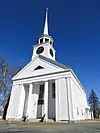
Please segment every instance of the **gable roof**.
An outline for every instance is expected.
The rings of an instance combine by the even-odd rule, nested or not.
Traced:
[[[48,58],[41,55],[37,55],[36,59],[35,57],[34,60],[30,61],[27,65],[14,76],[13,79],[13,80],[17,80],[19,79],[16,79],[16,75],[17,77],[20,73],[24,72],[22,71],[24,70],[29,66],[33,63],[31,62],[33,62],[38,58],[42,59],[52,64],[65,70],[66,71],[71,71],[71,72],[77,81],[80,85],[84,91],[85,93],[85,90],[77,77],[71,68],[71,67],[64,65],[58,62]],[[64,72],[65,71],[56,71],[52,73]],[[29,77],[25,77],[22,79],[30,78],[34,76],[30,76]],[[39,67],[38,65],[34,70]],[[43,76],[41,74],[38,76]],[[50,74],[53,74],[51,73],[47,72]],[[47,75],[47,73],[44,74]],[[37,76],[35,75],[34,75],[35,77]],[[19,78],[20,81],[21,78]],[[41,65],[40,67],[42,68]]]
[[[64,69],[72,69],[70,67],[62,64],[58,62],[53,60],[41,55],[38,55],[39,57],[40,58],[47,61],[47,62],[51,62],[50,63],[55,65]]]
[[[12,80],[19,79],[19,78],[28,77],[35,76],[39,74],[39,75],[42,74],[40,75],[45,74],[49,74],[54,72],[63,70],[67,70],[71,69],[71,68],[62,64],[58,62],[48,58],[41,55],[37,55],[34,59],[29,62],[25,67],[14,76]],[[48,70],[46,71],[42,69],[42,71],[32,71],[37,68],[36,67],[40,66],[39,65],[43,67],[43,68],[47,68],[48,66]],[[34,64],[37,59],[40,59],[38,64],[38,61],[35,66],[35,64]],[[43,64],[42,64],[39,62],[43,61],[45,63]],[[48,65],[49,66],[46,65],[47,63]]]

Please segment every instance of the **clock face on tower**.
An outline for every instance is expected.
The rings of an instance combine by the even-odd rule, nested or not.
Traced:
[[[53,58],[53,51],[50,47],[50,53]]]
[[[37,54],[41,54],[44,50],[44,47],[42,46],[38,48],[36,52]]]

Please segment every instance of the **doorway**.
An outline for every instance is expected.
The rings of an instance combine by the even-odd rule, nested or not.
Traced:
[[[44,84],[40,84],[42,85],[39,85],[39,96],[38,101],[37,114],[37,118],[40,119],[43,117],[43,113],[44,101]]]
[[[48,97],[48,118],[51,119],[55,120],[55,97],[56,99],[55,94],[55,82],[54,81],[50,81],[49,84]]]

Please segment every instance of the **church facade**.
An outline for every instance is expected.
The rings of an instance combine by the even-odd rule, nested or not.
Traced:
[[[90,115],[89,108],[86,97],[86,93],[82,85],[75,74],[71,68],[60,63],[56,61],[55,56],[55,50],[53,46],[53,40],[51,36],[49,36],[48,31],[48,12],[46,9],[46,15],[43,34],[39,37],[36,45],[34,45],[33,49],[33,53],[31,61],[19,72],[12,78],[13,82],[10,100],[7,112],[7,114],[6,118],[9,119],[13,119],[17,120],[22,118],[23,116],[27,116],[27,119],[35,121],[39,121],[44,115],[44,121],[48,121],[51,119],[57,122],[64,121],[74,121],[79,120],[90,119]]]

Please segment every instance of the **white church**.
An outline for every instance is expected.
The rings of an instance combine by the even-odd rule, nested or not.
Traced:
[[[19,72],[13,77],[13,81],[11,95],[6,117],[9,121],[9,119],[21,120],[23,116],[27,116],[28,121],[29,120],[38,121],[45,116],[44,121],[54,120],[56,122],[73,121],[89,119],[91,118],[90,107],[88,106],[85,89],[84,88],[71,68],[60,63],[56,61],[56,60],[55,56],[56,52],[53,46],[53,38],[49,35],[48,30],[48,10],[46,10],[46,15],[43,34],[38,38],[37,43],[37,44],[33,46],[33,53],[31,61]]]

